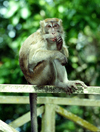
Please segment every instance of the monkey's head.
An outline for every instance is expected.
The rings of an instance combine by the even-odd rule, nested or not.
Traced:
[[[41,33],[43,36],[43,38],[52,43],[55,41],[57,40],[55,39],[59,36],[62,37],[64,33],[62,24],[62,20],[57,18],[48,18],[42,21],[40,21],[40,27]]]

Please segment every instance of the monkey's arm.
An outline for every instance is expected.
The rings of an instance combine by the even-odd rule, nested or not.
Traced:
[[[57,50],[61,51],[68,59],[69,55],[68,48],[66,47],[64,38],[63,38],[60,36],[56,37],[53,41],[56,41]]]
[[[66,63],[67,63],[67,59],[64,54],[61,53],[61,52],[54,50],[56,51],[43,49],[41,48],[39,49],[34,52],[34,49],[31,48],[29,54],[29,59],[28,57],[29,63],[28,67],[31,72],[33,72],[34,67],[39,63],[43,62],[44,61],[48,61],[48,62],[53,60],[56,59],[63,65]]]
[[[68,58],[69,57],[69,53],[67,47],[63,46],[62,49],[62,53]]]

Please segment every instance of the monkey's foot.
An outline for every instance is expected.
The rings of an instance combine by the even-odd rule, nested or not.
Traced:
[[[77,80],[73,81],[68,81],[67,84],[67,89],[65,89],[66,93],[70,94],[74,92],[76,90],[78,90],[78,86],[76,85],[80,85],[84,88],[88,88],[87,87],[84,82]]]

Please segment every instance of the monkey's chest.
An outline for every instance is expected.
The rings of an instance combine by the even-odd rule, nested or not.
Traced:
[[[50,50],[57,50],[57,48],[56,44],[50,44],[48,48]]]

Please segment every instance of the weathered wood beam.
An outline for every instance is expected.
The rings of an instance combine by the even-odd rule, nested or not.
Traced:
[[[13,128],[1,120],[0,121],[0,132],[19,132]]]
[[[29,96],[0,96],[0,104],[29,104]]]
[[[93,132],[100,132],[100,129],[95,126],[91,124],[85,120],[81,118],[74,114],[73,114],[65,109],[59,106],[56,106],[56,112],[66,118],[71,120],[81,126]]]
[[[62,89],[58,88],[57,88],[54,86],[47,85],[45,86],[38,87],[35,85],[22,85],[8,84],[0,84],[0,92],[4,92],[17,93],[64,93],[64,91]],[[100,94],[100,87],[93,86],[89,86],[87,87],[89,88],[85,89],[80,86],[79,85],[78,90],[75,91],[74,94]]]
[[[71,105],[86,106],[100,106],[100,100],[90,99],[86,99],[74,98],[70,97],[72,98],[63,97],[65,98],[58,97],[60,98],[56,97],[37,97],[37,104],[51,104],[66,105]],[[0,104],[29,104],[29,97],[27,96],[0,96]]]
[[[15,128],[19,127],[30,121],[30,112],[27,112],[27,113],[20,117],[8,124],[14,128]],[[43,115],[44,110],[44,106],[40,106],[42,107],[37,108],[37,116],[41,115],[42,113]]]

